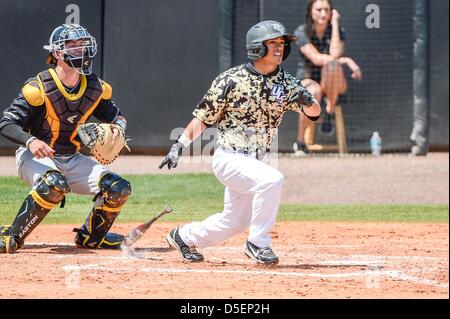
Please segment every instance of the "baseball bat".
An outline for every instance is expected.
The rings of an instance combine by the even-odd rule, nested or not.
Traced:
[[[144,223],[139,225],[129,232],[128,235],[124,237],[123,241],[123,245],[127,246],[131,246],[132,245],[138,240],[142,237],[142,236],[150,227],[154,222],[164,215],[169,213],[173,211],[172,210],[171,206],[166,206],[162,212],[148,221]]]

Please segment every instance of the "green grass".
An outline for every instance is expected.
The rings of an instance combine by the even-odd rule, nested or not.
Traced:
[[[164,216],[163,219],[167,221],[185,221],[200,220],[205,218],[213,213],[221,211],[223,206],[223,187],[212,174],[187,174],[183,175],[141,175],[125,176],[132,184],[133,192],[116,222],[141,222],[161,211],[166,203],[171,205],[174,210],[173,214]],[[278,216],[278,221],[331,221],[354,222],[418,222],[449,223],[449,205],[367,205],[363,204],[341,205],[306,205],[300,204],[282,204]],[[11,223],[29,190],[27,186],[17,177],[0,177],[0,224]],[[44,222],[48,224],[63,223],[82,223],[92,206],[91,196],[86,196],[71,194],[67,197],[65,209],[56,208],[47,216]]]
[[[449,223],[449,209],[448,205],[408,205],[378,204],[351,204],[347,205],[343,204],[335,205],[306,205],[289,204],[281,206],[278,220],[305,221],[329,221],[352,222],[412,222],[435,223]]]

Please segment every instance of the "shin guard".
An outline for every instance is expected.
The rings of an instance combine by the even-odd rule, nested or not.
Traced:
[[[45,173],[38,181],[36,185],[25,199],[15,219],[8,230],[9,232],[8,236],[13,237],[18,249],[23,245],[25,239],[45,217],[50,210],[60,202],[64,203],[66,194],[70,192],[70,187],[65,177],[61,172],[54,170],[50,170]]]
[[[123,206],[131,192],[131,186],[129,182],[123,179],[118,175],[112,173],[108,173],[101,178],[99,185],[101,190],[94,198],[95,203],[93,208],[82,227],[74,230],[77,234],[75,240],[76,245],[81,248],[104,248],[115,249],[119,248],[123,240],[124,236],[119,234],[108,233],[115,219],[119,214]]]

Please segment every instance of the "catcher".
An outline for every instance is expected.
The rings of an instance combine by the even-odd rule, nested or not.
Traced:
[[[70,192],[93,195],[94,205],[85,222],[79,229],[74,229],[76,246],[82,248],[119,248],[124,236],[108,232],[131,192],[131,184],[99,163],[109,164],[126,144],[125,139],[126,120],[112,100],[112,87],[92,73],[92,62],[97,50],[95,38],[82,26],[64,24],[53,30],[48,43],[44,48],[49,51],[47,63],[53,67],[40,73],[26,82],[18,96],[4,112],[0,122],[0,133],[8,139],[20,145],[16,153],[16,164],[20,178],[32,188],[11,225],[0,227],[0,253],[13,253],[23,245],[26,238],[45,217],[51,209],[57,205],[64,206],[66,195]],[[80,153],[83,140],[98,156],[100,163]],[[92,115],[100,121],[108,124],[84,124]],[[108,154],[102,154],[102,147],[107,149]]]

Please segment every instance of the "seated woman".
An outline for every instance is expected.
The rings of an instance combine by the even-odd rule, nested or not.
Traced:
[[[343,29],[340,25],[340,14],[333,7],[331,0],[309,0],[307,10],[306,23],[298,26],[294,33],[296,37],[296,41],[301,57],[298,64],[297,74],[297,78],[302,79],[302,83],[316,98],[320,102],[325,95],[327,98],[326,110],[321,128],[322,132],[326,134],[331,134],[333,130],[332,121],[332,116],[339,96],[344,94],[347,90],[347,83],[342,65],[347,65],[352,72],[352,79],[361,80],[362,74],[360,68],[350,57],[344,56],[345,46],[345,34]],[[293,147],[297,155],[305,155],[308,151],[305,142],[305,133],[306,129],[312,122],[300,112],[299,119],[297,141]]]

